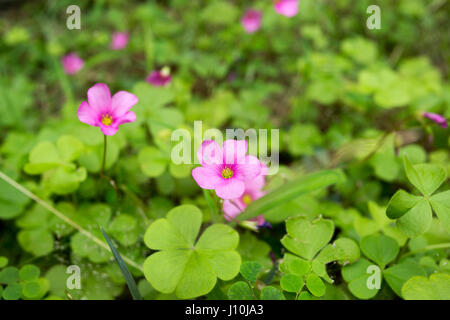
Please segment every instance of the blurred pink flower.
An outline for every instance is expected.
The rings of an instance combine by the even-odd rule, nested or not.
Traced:
[[[169,68],[165,67],[160,71],[155,70],[151,72],[147,78],[146,79],[147,82],[155,86],[164,86],[168,85],[171,81],[171,77]]]
[[[83,68],[84,64],[84,61],[75,53],[69,53],[61,59],[61,60],[63,67],[65,73],[70,75],[76,73]]]
[[[267,168],[265,165],[261,164],[262,169],[260,175],[253,179],[245,181],[245,187],[243,195],[237,199],[228,200],[224,200],[223,204],[223,208],[225,219],[229,221],[237,216],[244,211],[248,204],[257,199],[265,195],[265,193],[262,189],[265,183],[265,176],[267,173]],[[263,215],[259,215],[259,216],[250,220],[256,221],[258,226],[265,226],[266,222]]]
[[[246,155],[248,146],[246,140],[226,140],[221,148],[215,141],[209,140],[205,140],[197,151],[197,156],[201,166],[193,169],[192,176],[199,186],[204,189],[214,189],[217,195],[223,199],[236,199],[241,197],[245,190],[245,182],[258,176],[261,172],[261,164],[257,158],[250,155]]]
[[[444,129],[448,127],[448,124],[446,118],[441,115],[434,113],[427,112],[423,112],[422,115],[422,116],[427,118],[433,121],[439,125]]]
[[[136,120],[136,116],[134,112],[128,111],[138,102],[138,98],[135,95],[125,91],[119,91],[111,97],[110,91],[107,85],[102,83],[97,83],[87,91],[88,102],[84,101],[81,104],[78,109],[77,114],[80,121],[89,125],[99,127],[103,134],[111,136],[117,132],[119,125],[130,122],[134,122]]]
[[[114,32],[112,35],[112,40],[110,44],[110,48],[114,50],[120,50],[126,47],[129,41],[129,33],[127,32]]]
[[[262,15],[261,11],[250,9],[248,10],[247,10],[242,18],[241,22],[244,28],[247,33],[253,33],[257,31],[260,27]]]
[[[291,17],[295,16],[298,12],[298,8],[299,0],[274,0],[274,7],[276,12],[287,17]]]

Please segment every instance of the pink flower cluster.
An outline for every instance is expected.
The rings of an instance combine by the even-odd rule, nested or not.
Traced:
[[[224,199],[223,208],[226,220],[230,220],[234,218],[243,211],[250,202],[259,198],[264,195],[263,188],[265,181],[266,169],[256,157],[251,155],[246,155],[249,144],[244,140],[226,140],[222,146],[212,140],[205,140],[197,152],[197,157],[201,166],[192,170],[192,176],[199,186],[204,189],[215,190],[217,196]],[[256,218],[258,225],[263,225],[265,221],[262,215]]]

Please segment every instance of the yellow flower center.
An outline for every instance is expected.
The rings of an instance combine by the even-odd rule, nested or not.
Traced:
[[[110,126],[111,125],[113,121],[112,116],[108,114],[103,114],[101,120],[102,124],[106,126]]]
[[[223,178],[228,179],[232,177],[233,177],[233,171],[229,168],[227,167],[222,170],[222,174],[221,172]]]
[[[249,205],[252,201],[252,199],[250,195],[246,194],[244,194],[242,198],[242,202],[247,205]]]

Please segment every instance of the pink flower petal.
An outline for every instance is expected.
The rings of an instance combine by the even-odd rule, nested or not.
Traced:
[[[97,112],[92,108],[89,105],[86,101],[83,101],[79,107],[77,111],[77,114],[80,121],[86,124],[93,126],[98,126],[99,124],[99,116]]]
[[[136,115],[134,112],[130,111],[131,112],[128,112],[124,115],[119,118],[116,118],[113,124],[117,126],[122,124],[136,121]]]
[[[223,180],[213,168],[207,167],[198,167],[193,169],[192,174],[192,175],[194,179],[201,188],[206,189],[214,189],[216,185],[220,184]]]
[[[260,174],[255,178],[245,181],[245,183],[246,187],[245,192],[250,194],[253,200],[254,200],[264,195],[264,191],[261,191],[265,184],[265,180],[264,176]]]
[[[75,53],[70,53],[63,57],[61,60],[63,67],[65,73],[71,75],[76,73],[83,68],[84,64],[84,61]]]
[[[247,10],[242,19],[241,22],[244,28],[247,33],[252,33],[256,32],[259,28],[260,27],[262,14],[260,11],[256,10],[248,9],[250,10]]]
[[[427,118],[433,121],[445,129],[449,126],[448,125],[446,118],[439,114],[428,112],[423,112],[422,115]]]
[[[112,136],[113,135],[117,132],[118,128],[117,126],[112,126],[114,125],[108,126],[106,126],[101,123],[100,124],[100,128],[103,134],[108,136]]]
[[[295,16],[298,12],[298,4],[299,0],[279,0],[274,3],[275,10],[276,12],[287,17],[291,17]]]
[[[146,81],[154,86],[164,86],[168,85],[171,81],[171,75],[164,75],[162,72],[158,71],[152,71],[148,76],[146,79]]]
[[[138,100],[137,96],[131,93],[124,91],[120,91],[113,95],[113,96],[111,100],[111,109],[114,117],[118,117],[119,118],[126,114],[135,104],[137,104]]]
[[[211,140],[205,140],[202,144],[197,151],[197,157],[199,161],[202,165],[217,165],[222,164],[223,159],[222,150],[222,149],[215,141]]]
[[[237,169],[236,176],[239,179],[247,181],[256,178],[259,174],[260,176],[261,170],[262,170],[260,161],[254,156],[250,155],[246,156],[240,160],[241,163],[237,165]]]
[[[220,183],[215,186],[216,195],[223,199],[235,199],[241,197],[244,192],[245,188],[245,186],[243,182],[237,179],[222,179],[222,182]]]
[[[233,204],[230,200],[224,200],[223,205],[224,216],[227,221],[229,221],[236,217],[238,215],[245,210],[245,207],[240,200],[233,200]]]
[[[87,93],[89,105],[94,109],[100,114],[107,113],[111,110],[111,96],[110,91],[107,85],[102,83],[97,83],[89,89]]]
[[[111,49],[115,50],[119,50],[124,48],[128,44],[129,38],[129,34],[126,32],[114,32],[112,36],[112,40],[110,45]]]
[[[223,149],[223,163],[226,164],[236,164],[242,162],[241,160],[244,158],[247,151],[248,145],[246,140],[226,140],[223,144],[222,151]]]

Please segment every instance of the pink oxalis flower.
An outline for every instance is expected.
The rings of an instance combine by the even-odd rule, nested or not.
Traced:
[[[129,111],[138,101],[138,99],[135,95],[125,91],[119,91],[111,97],[110,91],[107,85],[102,83],[97,83],[88,90],[87,95],[88,101],[83,101],[79,107],[77,113],[80,121],[89,125],[99,127],[104,135],[112,136],[116,133],[119,125],[130,122],[134,122],[136,118],[135,112]]]
[[[262,164],[261,167],[261,173],[255,178],[251,180],[245,181],[245,187],[244,192],[240,198],[231,200],[224,200],[223,204],[223,208],[225,219],[229,221],[237,216],[244,211],[247,206],[253,201],[265,195],[265,193],[262,189],[265,183],[265,175],[267,175],[268,167]],[[259,227],[267,225],[263,215],[259,215],[259,216],[250,220],[256,221]]]
[[[84,64],[84,61],[75,53],[70,53],[63,57],[61,60],[63,67],[65,73],[71,75],[76,73],[83,68]]]
[[[129,41],[129,36],[128,32],[114,32],[112,36],[112,40],[110,46],[111,49],[116,50],[120,50],[126,47]]]
[[[291,17],[295,16],[298,12],[298,8],[299,0],[274,0],[274,7],[276,12],[287,17]]]
[[[239,198],[244,194],[245,188],[245,181],[253,179],[261,173],[261,164],[257,158],[250,155],[246,155],[248,146],[247,142],[243,140],[238,141],[234,140],[226,140],[221,147],[214,141],[210,140],[205,140],[197,152],[197,156],[201,166],[193,169],[192,176],[199,186],[204,189],[214,189],[217,195],[223,199],[235,199]]]
[[[150,73],[146,79],[146,81],[154,86],[164,86],[168,85],[171,81],[170,69],[167,66],[160,71],[155,70]]]
[[[448,125],[446,118],[441,115],[434,113],[428,112],[424,112],[423,111],[422,116],[429,119],[433,121],[445,129],[449,126]]]
[[[260,28],[262,15],[261,11],[250,9],[245,12],[245,13],[241,21],[242,25],[247,33],[253,33],[257,31]]]

